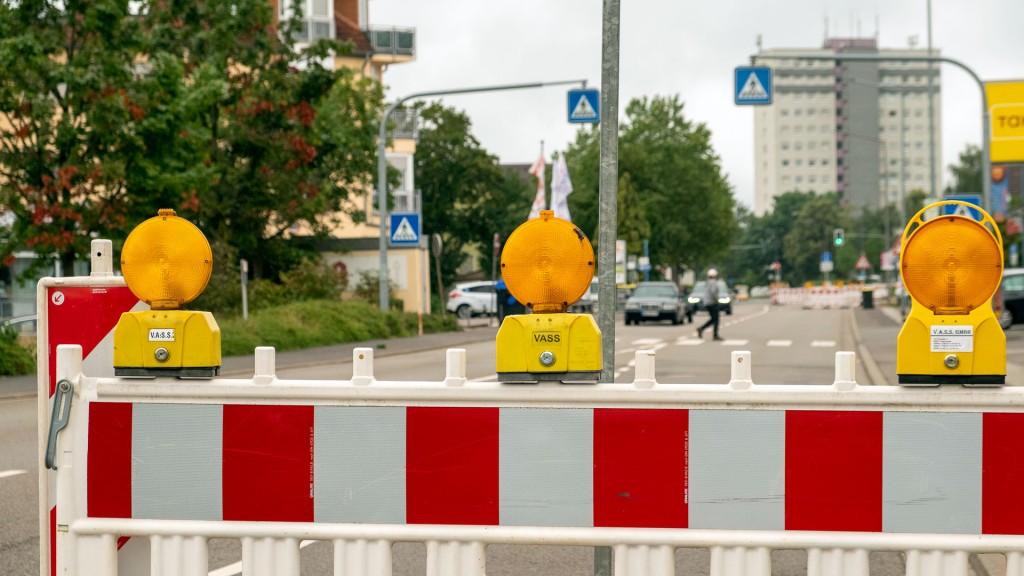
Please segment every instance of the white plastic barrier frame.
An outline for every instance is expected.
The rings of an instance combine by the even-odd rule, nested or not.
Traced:
[[[112,241],[103,239],[94,239],[91,243],[90,254],[91,276],[75,277],[42,278],[37,285],[37,411],[39,475],[40,576],[56,574],[51,562],[51,518],[55,514],[54,483],[53,473],[42,466],[47,446],[48,425],[52,409],[53,393],[56,382],[54,357],[57,346],[63,344],[80,344],[85,351],[84,364],[85,370],[94,376],[113,376],[113,329],[122,312],[149,309],[127,287],[123,277],[114,275]],[[122,554],[134,552],[130,546]],[[122,572],[122,576],[136,576]]]
[[[125,535],[150,541],[151,574],[197,576],[208,574],[207,543],[210,538],[234,538],[242,541],[245,576],[297,576],[300,570],[299,545],[302,540],[322,540],[334,544],[334,575],[391,575],[391,543],[408,541],[426,543],[428,576],[484,576],[487,544],[589,545],[613,547],[615,575],[674,575],[673,556],[677,547],[710,548],[712,576],[771,575],[770,552],[779,549],[806,549],[809,575],[867,576],[870,551],[906,552],[908,576],[967,576],[969,553],[1006,554],[1008,576],[1024,576],[1024,535],[991,532],[981,521],[981,494],[974,500],[970,486],[961,502],[935,502],[931,489],[956,491],[955,481],[980,481],[981,454],[973,465],[963,459],[972,452],[1016,446],[1016,438],[985,438],[995,444],[952,446],[936,432],[962,433],[979,441],[983,417],[1024,422],[1024,386],[985,389],[873,387],[856,385],[854,353],[838,351],[832,385],[754,385],[750,352],[733,352],[729,384],[675,385],[656,382],[654,352],[637,351],[634,383],[574,386],[551,383],[529,386],[467,381],[465,350],[447,350],[446,378],[439,382],[383,382],[373,377],[373,348],[353,351],[353,374],[350,380],[323,381],[278,380],[272,348],[257,348],[253,379],[188,380],[92,378],[84,375],[80,347],[62,345],[58,350],[58,378],[69,380],[75,391],[69,426],[58,436],[57,509],[58,574],[115,576],[118,572],[117,540]],[[580,409],[592,415],[620,409],[661,417],[683,409],[689,416],[685,448],[689,522],[686,528],[599,526],[596,517],[573,525],[518,525],[516,519],[481,525],[419,524],[409,517],[399,522],[272,521],[258,518],[247,521],[89,517],[89,495],[90,406],[125,402],[144,410],[218,406],[256,406],[430,409]],[[887,506],[919,506],[919,511],[887,510],[883,526],[862,531],[793,529],[789,524],[777,529],[707,528],[730,515],[729,506],[778,506],[772,499],[713,497],[701,502],[699,468],[734,457],[713,441],[743,430],[744,419],[781,416],[798,420],[810,418],[816,426],[841,414],[885,418],[884,447],[905,475],[924,474],[919,480],[942,482],[950,470],[930,465],[926,458],[948,453],[955,465],[973,472],[947,479],[944,486],[906,486],[908,478],[881,478]],[[943,520],[955,528],[950,534],[907,529],[937,520],[927,507],[961,511]],[[1011,513],[1022,505],[1017,483],[1005,490],[1014,501],[997,504]],[[545,503],[559,519],[564,517],[563,502],[553,498]],[[710,520],[694,512],[699,505],[717,512]],[[545,434],[540,445],[554,448],[560,438]],[[755,437],[771,437],[770,427],[753,430]],[[815,438],[809,436],[785,437],[787,443]],[[758,450],[758,466],[772,458]],[[190,497],[201,498],[201,491],[186,487]],[[373,452],[369,458],[385,459],[385,452]],[[744,476],[755,477],[757,470],[743,469]],[[735,489],[713,477],[715,486]],[[588,505],[599,508],[596,494]]]

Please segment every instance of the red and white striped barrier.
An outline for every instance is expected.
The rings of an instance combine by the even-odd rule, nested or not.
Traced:
[[[862,290],[860,286],[816,286],[808,288],[773,288],[771,292],[772,303],[780,305],[797,304],[807,309],[822,309],[849,308],[859,306],[862,301]]]
[[[113,376],[113,330],[123,312],[148,309],[127,287],[122,277],[113,275],[112,242],[98,239],[91,242],[91,276],[85,277],[42,278],[37,285],[37,350],[38,384],[37,420],[40,462],[47,448],[48,427],[56,384],[56,351],[58,346],[75,344],[82,347],[84,371],[94,376]],[[51,544],[55,533],[55,499],[53,490],[54,474],[45,468],[39,473],[40,563],[40,576],[56,575],[54,559],[55,549]],[[130,547],[123,553],[132,554],[134,550]],[[123,572],[121,576],[136,576]]]
[[[808,549],[808,575],[866,575],[870,550],[900,550],[908,555],[908,575],[966,575],[968,552],[1007,553],[1007,575],[1024,576],[1024,457],[1018,441],[1024,431],[1024,386],[993,389],[869,387],[855,384],[853,352],[838,352],[832,385],[753,385],[749,352],[734,352],[729,384],[677,385],[656,382],[653,351],[637,351],[634,385],[529,386],[467,381],[465,350],[448,350],[446,379],[440,382],[378,382],[373,376],[373,349],[354,350],[352,378],[338,381],[282,381],[275,378],[273,349],[257,349],[255,376],[247,380],[136,380],[84,376],[79,346],[61,346],[57,374],[75,387],[69,427],[58,437],[57,510],[59,573],[110,576],[118,573],[117,539],[129,535],[149,541],[152,574],[205,576],[208,538],[240,538],[246,575],[299,575],[299,540],[333,541],[336,574],[390,574],[392,541],[427,542],[427,575],[484,575],[487,543],[614,545],[616,575],[672,575],[675,547],[710,547],[712,575],[769,575],[772,548]]]

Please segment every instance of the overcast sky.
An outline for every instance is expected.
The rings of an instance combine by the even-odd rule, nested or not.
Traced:
[[[753,110],[733,104],[733,69],[748,64],[760,34],[764,48],[820,48],[824,37],[877,37],[881,48],[906,48],[914,35],[922,49],[927,43],[927,0],[890,0],[872,5],[861,0],[621,0],[619,78],[620,121],[625,120],[622,110],[632,98],[679,94],[687,119],[709,125],[713,142],[738,201],[753,206]],[[417,92],[534,82],[587,79],[590,87],[601,88],[603,0],[370,0],[370,26],[415,27],[417,42],[416,60],[389,68],[384,78],[390,100]],[[467,112],[481,145],[504,163],[532,163],[540,153],[541,140],[548,163],[552,152],[566,150],[579,126],[567,124],[566,93],[570,87],[556,87],[444,97],[443,104]],[[983,81],[1024,78],[1024,0],[932,0],[932,39],[934,48],[970,67]],[[941,182],[949,181],[948,166],[968,144],[981,144],[981,100],[978,86],[967,73],[949,63],[941,66],[942,121]]]

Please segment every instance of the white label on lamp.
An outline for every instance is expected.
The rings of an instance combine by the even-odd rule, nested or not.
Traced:
[[[933,325],[930,328],[930,352],[973,352],[974,325]]]
[[[150,329],[148,340],[152,342],[173,342],[175,339],[175,330],[172,328],[167,328],[163,329]]]

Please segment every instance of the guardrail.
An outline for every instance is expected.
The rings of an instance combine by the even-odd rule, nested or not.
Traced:
[[[834,382],[817,385],[756,385],[751,379],[751,353],[733,352],[728,384],[680,385],[657,382],[654,352],[638,350],[633,384],[561,385],[508,385],[467,380],[465,350],[447,350],[445,379],[438,382],[381,382],[374,377],[372,348],[355,349],[350,379],[305,381],[278,379],[273,348],[257,348],[253,378],[197,380],[92,378],[84,375],[80,346],[59,346],[56,375],[73,389],[67,429],[55,436],[57,573],[104,576],[118,574],[118,539],[126,536],[149,541],[148,570],[160,575],[207,575],[210,538],[234,538],[242,541],[244,575],[299,575],[301,540],[331,541],[335,575],[391,574],[391,543],[409,541],[427,544],[427,575],[484,575],[489,543],[612,546],[616,575],[673,575],[676,547],[709,547],[712,575],[770,575],[772,549],[806,549],[809,575],[868,575],[867,556],[874,550],[904,551],[910,576],[967,575],[969,553],[1006,554],[1008,576],[1024,576],[1024,496],[1018,486],[1024,463],[1018,440],[1024,432],[1024,386],[985,389],[858,386],[853,352],[837,352]]]

